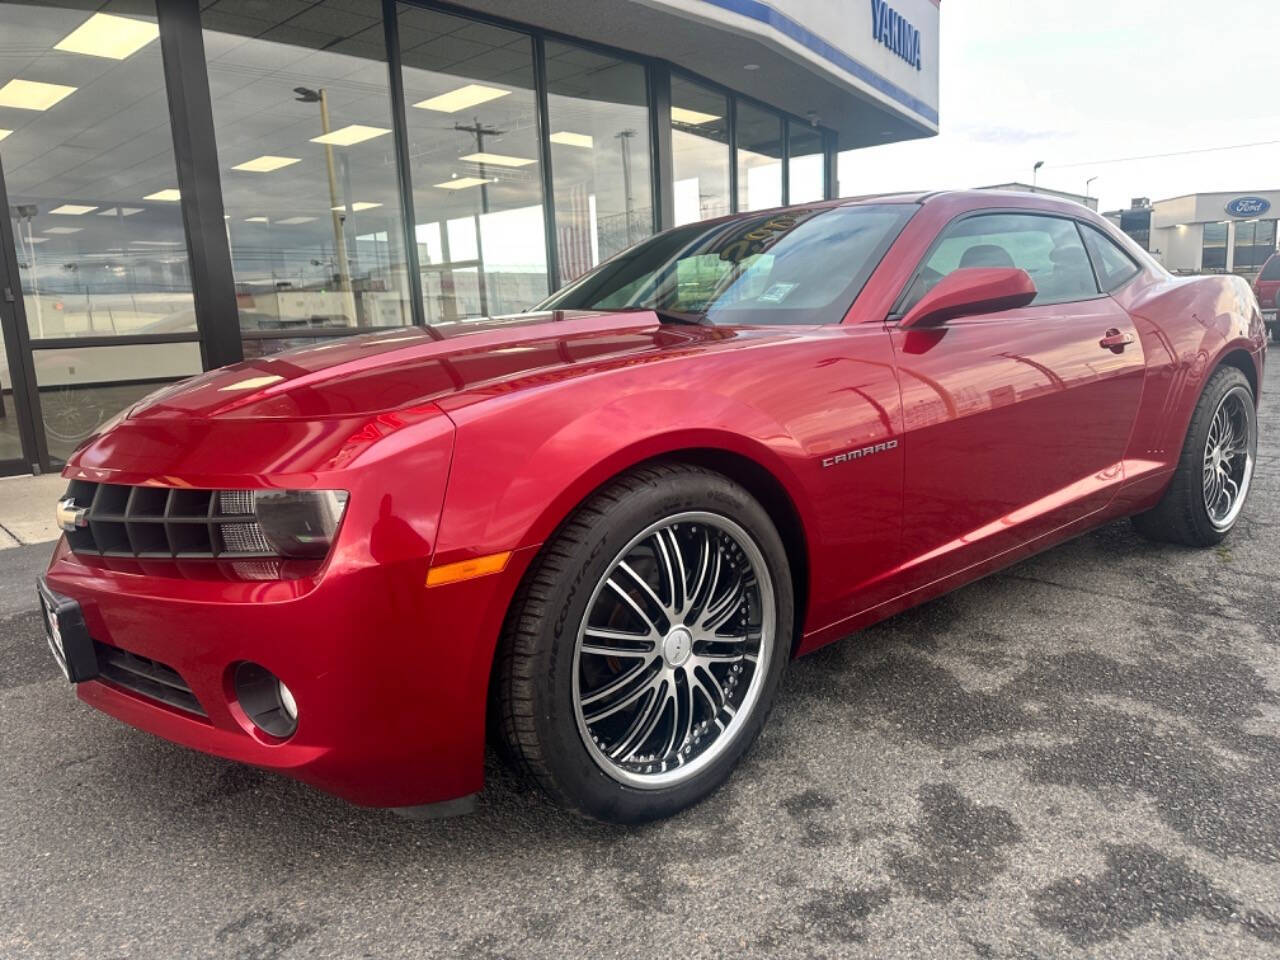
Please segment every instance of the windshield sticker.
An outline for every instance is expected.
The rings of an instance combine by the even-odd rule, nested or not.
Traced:
[[[771,303],[779,303],[798,285],[795,283],[785,283],[779,282],[772,285],[758,297],[758,302]]]

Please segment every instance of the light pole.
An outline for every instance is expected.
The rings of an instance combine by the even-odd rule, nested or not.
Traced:
[[[1034,163],[1033,168],[1033,173],[1032,192],[1036,192],[1038,171],[1044,164],[1043,159]]]
[[[1091,185],[1098,178],[1097,175],[1087,178],[1085,186],[1085,196],[1086,206],[1088,206],[1087,200],[1091,199],[1090,189]]]
[[[335,243],[335,255],[337,260],[339,289],[342,294],[344,312],[349,309],[352,324],[358,326],[359,322],[356,312],[346,248],[343,215],[346,206],[339,203],[334,156],[332,144],[324,143],[330,194],[332,223]],[[303,87],[295,87],[296,101],[307,103],[320,103],[322,134],[327,136],[331,131],[326,92],[323,88],[316,90]]]

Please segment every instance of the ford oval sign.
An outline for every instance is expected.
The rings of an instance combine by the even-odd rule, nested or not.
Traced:
[[[1247,196],[1234,199],[1226,204],[1225,209],[1228,214],[1235,217],[1257,217],[1266,213],[1271,207],[1271,202],[1263,197]]]

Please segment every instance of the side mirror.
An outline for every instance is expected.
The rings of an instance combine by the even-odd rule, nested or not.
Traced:
[[[919,300],[900,321],[900,327],[906,328],[936,325],[958,317],[1002,311],[1028,305],[1036,297],[1037,291],[1033,281],[1025,270],[1009,267],[977,267],[957,269],[946,275]]]

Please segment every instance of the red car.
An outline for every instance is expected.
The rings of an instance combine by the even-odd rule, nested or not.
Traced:
[[[725,779],[762,728],[788,660],[1119,516],[1150,537],[1203,547],[1221,541],[1237,522],[1253,477],[1265,338],[1254,295],[1239,277],[1174,278],[1105,221],[1083,207],[1035,195],[980,192],[889,196],[827,202],[679,227],[653,237],[556,293],[531,314],[372,335],[241,363],[164,390],[133,407],[74,453],[57,515],[66,532],[41,583],[52,648],[84,701],[130,724],[199,750],[277,770],[358,803],[425,815],[466,809],[482,785],[486,732],[558,802],[595,818],[626,823],[668,815],[706,796]]]
[[[1280,253],[1274,253],[1265,262],[1254,282],[1254,292],[1260,304],[1265,324],[1274,339],[1280,340],[1280,266]]]

